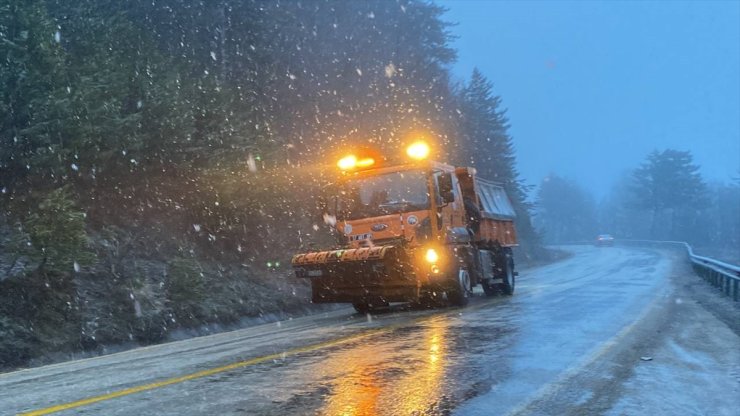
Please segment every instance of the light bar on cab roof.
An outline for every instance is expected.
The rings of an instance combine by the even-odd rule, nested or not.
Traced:
[[[371,166],[375,164],[375,159],[370,157],[366,157],[359,159],[354,155],[347,155],[338,161],[337,166],[342,170],[350,170],[358,168],[366,168]]]
[[[338,160],[337,165],[340,170],[345,171],[368,168],[377,164],[377,152],[369,151],[362,151],[360,158],[355,154],[348,154]],[[428,158],[431,152],[430,146],[424,140],[417,140],[409,145],[406,149],[406,153],[409,158],[420,161]]]
[[[347,155],[338,161],[337,166],[342,170],[349,170],[354,168],[357,164],[357,160],[356,156],[352,155]]]
[[[406,151],[407,155],[413,159],[420,160],[426,159],[430,153],[430,147],[426,142],[422,141],[416,141],[407,147]]]
[[[372,158],[367,157],[369,158],[364,158],[357,161],[356,166],[362,168],[371,166],[375,164],[375,160]]]

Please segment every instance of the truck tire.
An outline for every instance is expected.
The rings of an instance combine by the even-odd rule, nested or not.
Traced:
[[[358,313],[365,314],[369,313],[372,309],[372,306],[365,302],[355,302],[352,304],[354,308]]]
[[[369,313],[376,310],[380,308],[384,308],[389,306],[388,302],[381,298],[382,299],[362,300],[351,303],[358,313],[365,314]]]
[[[495,284],[490,284],[485,281],[484,280],[481,284],[484,292],[486,296],[492,296],[496,295],[500,292],[499,291]]]
[[[410,303],[412,309],[432,309],[444,306],[444,302],[442,300],[441,293],[436,291],[428,291],[420,295],[418,299]]]
[[[503,277],[503,283],[500,285],[501,291],[504,295],[510,296],[513,295],[515,288],[515,280],[514,263],[513,259],[511,255],[507,253],[506,257],[504,274]]]
[[[447,297],[450,304],[454,306],[463,306],[467,305],[472,294],[470,282],[470,276],[468,271],[464,268],[460,267],[454,279],[454,281],[450,282],[450,287],[447,293]]]
[[[488,248],[495,253],[494,257],[495,261],[493,267],[493,279],[496,280],[501,279],[501,281],[506,281],[506,271],[508,267],[508,262],[510,258],[510,252],[503,248],[493,246]],[[504,292],[503,284],[494,282],[489,280],[482,280],[481,285],[486,296],[494,296]]]

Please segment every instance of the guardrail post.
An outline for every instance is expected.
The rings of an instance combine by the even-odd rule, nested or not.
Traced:
[[[723,293],[728,296],[730,295],[730,278],[726,276],[722,276],[722,293]]]

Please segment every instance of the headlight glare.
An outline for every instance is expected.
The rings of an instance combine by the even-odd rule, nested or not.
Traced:
[[[425,256],[425,260],[430,263],[434,263],[438,262],[439,258],[439,256],[435,250],[431,248],[426,251]]]

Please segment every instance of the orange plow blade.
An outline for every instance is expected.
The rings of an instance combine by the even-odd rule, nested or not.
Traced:
[[[413,300],[418,296],[418,286],[411,261],[403,248],[395,246],[378,246],[353,249],[335,250],[298,254],[293,257],[292,264],[298,278],[310,278],[312,287],[312,299],[314,303],[353,302],[381,299],[387,302],[397,302]]]

